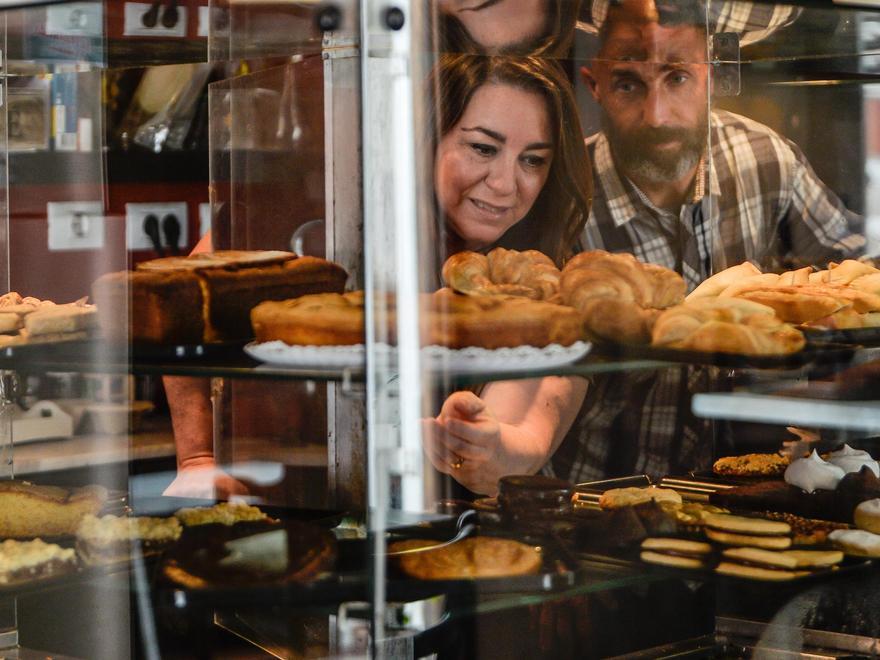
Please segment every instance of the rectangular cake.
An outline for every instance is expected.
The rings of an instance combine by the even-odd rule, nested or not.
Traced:
[[[0,543],[0,585],[9,584],[46,577],[74,569],[76,565],[75,551],[70,548],[63,548],[55,544],[45,542],[40,539],[29,541],[19,541],[8,539]]]
[[[347,278],[347,272],[335,263],[312,257],[299,257],[293,253],[273,251],[219,251],[182,257],[173,257],[144,262],[136,271],[111,273],[101,277],[93,284],[93,296],[98,305],[100,323],[105,336],[112,340],[156,344],[217,342],[247,339],[253,336],[249,310],[264,300],[283,300],[313,293],[342,292]]]
[[[101,486],[90,486],[74,489],[37,485],[15,480],[0,481],[0,537],[14,538],[53,537],[73,534],[84,516],[97,513],[103,506],[107,498],[107,491]]]

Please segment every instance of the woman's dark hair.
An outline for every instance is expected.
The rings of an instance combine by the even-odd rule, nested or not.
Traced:
[[[568,56],[573,43],[578,15],[580,10],[581,0],[547,0],[547,14],[545,26],[537,36],[523,42],[509,44],[501,48],[492,50],[492,54],[501,55],[536,56],[563,58]],[[437,40],[440,52],[451,53],[486,53],[487,49],[473,39],[462,22],[453,15],[445,13],[437,13],[436,24],[439,32]]]
[[[498,240],[497,245],[513,249],[539,249],[561,265],[568,256],[588,217],[592,195],[592,174],[571,85],[556,61],[532,57],[513,57],[441,54],[431,76],[429,94],[432,117],[431,153],[436,153],[437,144],[460,120],[477,89],[487,84],[503,84],[536,94],[544,99],[551,128],[554,152],[547,180],[529,213]]]

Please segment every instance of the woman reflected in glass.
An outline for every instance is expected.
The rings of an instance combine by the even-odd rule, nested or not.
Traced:
[[[572,44],[581,0],[435,0],[436,24],[439,30],[439,47],[442,52],[511,54],[550,57],[563,57],[568,54]]]

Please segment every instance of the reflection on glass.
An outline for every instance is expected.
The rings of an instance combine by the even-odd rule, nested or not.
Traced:
[[[436,0],[441,34],[441,49],[450,52],[478,52],[511,53],[526,55],[563,56],[567,53],[572,43],[580,0]]]

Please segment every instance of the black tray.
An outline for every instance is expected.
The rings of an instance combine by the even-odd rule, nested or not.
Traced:
[[[848,344],[862,346],[880,346],[880,327],[874,327],[870,328],[836,329],[801,328],[809,344],[825,344],[829,343]]]
[[[681,350],[651,346],[627,345],[604,342],[595,342],[592,351],[593,355],[622,360],[648,360],[733,368],[778,369],[795,369],[812,364],[849,363],[856,349],[854,345],[841,344],[825,342],[809,344],[801,351],[785,355],[754,356],[728,353],[715,353]]]
[[[192,344],[159,345],[138,343],[130,344],[105,341],[99,338],[77,340],[44,342],[33,342],[11,345],[0,348],[0,361],[20,362],[31,361],[80,363],[91,358],[92,362],[118,363],[135,361],[154,362],[180,362],[232,360],[252,366],[260,364],[247,356],[243,351],[244,341]]]

